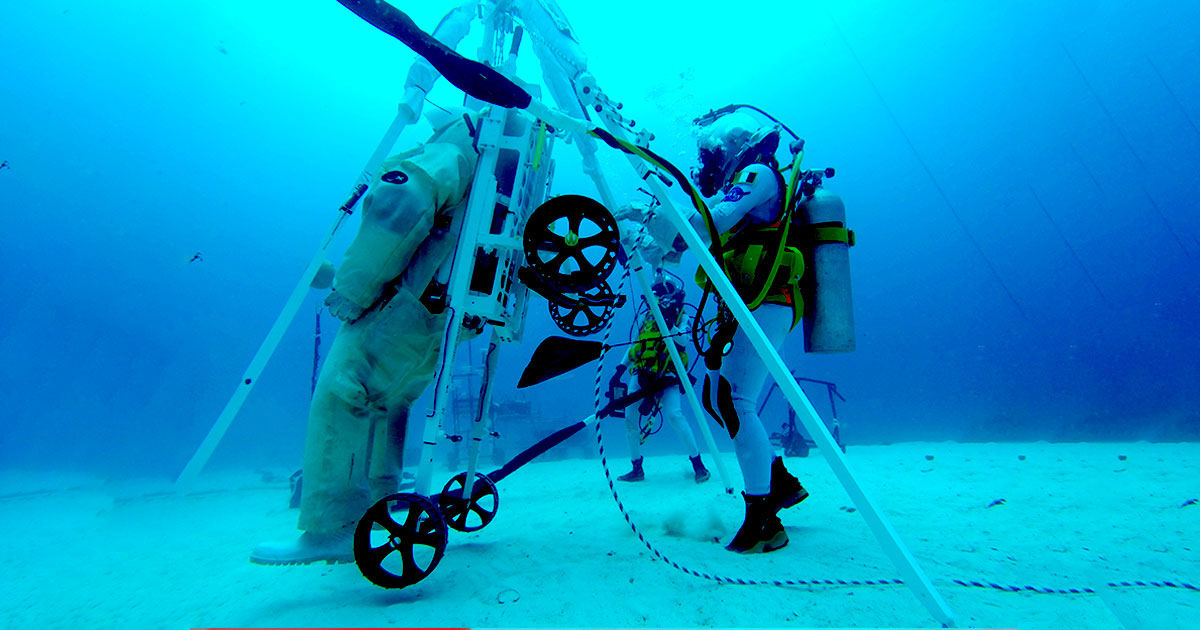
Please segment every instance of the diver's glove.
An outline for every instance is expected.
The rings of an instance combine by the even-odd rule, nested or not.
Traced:
[[[663,257],[663,262],[668,264],[679,265],[682,259],[682,255],[686,252],[688,248],[687,244],[682,235],[678,235],[673,242],[670,250]]]
[[[623,363],[617,366],[614,375],[610,378],[609,387],[610,392],[615,388],[622,384],[622,378],[629,367]]]
[[[355,303],[334,289],[326,298],[324,302],[331,315],[345,322],[352,322],[360,318],[367,309]]]
[[[612,215],[617,219],[622,245],[628,251],[636,250],[647,264],[657,267],[664,262],[678,264],[684,247],[676,248],[682,241],[678,231],[665,215],[666,209],[661,207],[653,208],[641,203],[630,203],[618,208]]]
[[[670,210],[660,207],[651,212],[643,224],[647,232],[662,252],[667,253],[674,249],[677,239],[681,239],[679,231],[666,215]]]
[[[621,244],[627,253],[637,252],[646,263],[653,267],[659,266],[665,254],[664,250],[643,225],[631,219],[623,219],[618,222],[618,229],[621,235]]]
[[[624,363],[618,365],[614,374],[610,379],[606,397],[609,400],[610,416],[624,418],[625,416],[625,406],[617,407],[615,403],[619,399],[623,397],[628,391],[621,378],[628,368]]]
[[[630,220],[640,223],[646,219],[650,214],[650,210],[647,204],[640,202],[629,202],[618,207],[612,212],[613,218],[619,222],[625,220]]]

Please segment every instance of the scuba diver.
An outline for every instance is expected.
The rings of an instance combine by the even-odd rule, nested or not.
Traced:
[[[636,378],[639,390],[656,392],[642,399],[636,414],[625,412],[627,437],[632,465],[632,471],[617,478],[621,481],[638,482],[645,479],[640,445],[651,435],[654,416],[661,414],[676,432],[686,447],[696,483],[703,483],[712,476],[703,464],[696,439],[683,414],[681,403],[682,388],[665,346],[666,338],[672,338],[686,366],[687,356],[684,346],[691,333],[691,319],[685,312],[685,292],[681,279],[660,269],[652,286],[652,292],[666,321],[672,329],[665,335],[660,333],[654,318],[648,307],[642,320],[638,337],[610,380],[609,387],[609,399],[619,399],[625,389],[622,378],[626,371]]]
[[[478,156],[473,144],[474,124],[465,114],[436,125],[432,135],[423,145],[387,158],[363,202],[361,224],[332,280],[332,292],[324,299],[330,313],[343,322],[321,370],[310,407],[303,462],[298,538],[260,544],[252,551],[250,561],[262,564],[304,564],[318,561],[353,562],[352,537],[356,522],[375,501],[399,491],[406,426],[410,408],[434,377],[445,333],[446,317],[437,279],[439,268],[453,256]],[[472,333],[465,325],[459,332],[459,341]]]
[[[701,234],[719,234],[726,273],[774,348],[778,351],[790,332],[805,315],[805,261],[814,244],[814,225],[802,225],[801,217],[820,216],[823,209],[842,210],[842,200],[820,188],[823,176],[832,176],[832,170],[800,173],[799,166],[803,145],[799,139],[791,146],[795,159],[789,184],[775,156],[785,126],[773,120],[767,125],[732,105],[696,119],[694,129],[698,139],[700,168],[691,175],[705,197],[723,195],[711,209],[712,232],[699,215],[691,220]],[[784,547],[789,540],[777,513],[802,501],[809,495],[798,479],[788,472],[781,457],[777,456],[755,408],[767,376],[766,367],[726,306],[719,303],[717,328],[704,359],[708,370],[703,389],[706,408],[731,436],[744,480],[745,521],[725,549],[740,553],[770,552]],[[706,285],[708,279],[699,271],[696,279]],[[852,235],[841,243],[852,244]]]

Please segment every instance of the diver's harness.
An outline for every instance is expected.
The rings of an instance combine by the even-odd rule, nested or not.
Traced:
[[[622,345],[631,345],[628,355],[630,375],[637,377],[638,391],[655,393],[643,397],[638,408],[639,415],[646,420],[639,428],[642,444],[661,428],[661,415],[662,409],[660,393],[664,393],[673,388],[681,388],[680,379],[670,361],[665,343],[674,343],[673,337],[690,335],[691,331],[661,333],[654,318],[646,317],[636,337],[626,344],[615,344],[611,347]],[[618,400],[629,391],[621,380],[626,366],[621,364],[610,381],[607,396],[610,401]],[[666,318],[676,327],[684,317],[684,304],[680,304],[674,316]],[[680,348],[680,356],[685,367],[689,366],[688,354]],[[654,417],[659,417],[660,421],[655,428]],[[623,411],[616,415],[624,417]]]
[[[783,193],[778,219],[766,225],[754,225],[749,217],[745,217],[713,242],[714,255],[750,310],[754,310],[764,303],[782,304],[793,308],[792,328],[803,320],[806,307],[805,293],[814,293],[815,284],[811,277],[805,281],[805,270],[812,267],[813,254],[817,245],[832,243],[855,244],[854,232],[839,222],[810,223],[808,216],[799,216],[801,204],[811,199],[826,178],[835,176],[835,169],[800,170],[804,154],[804,141],[798,138],[790,147],[794,157],[786,185],[783,172],[774,163],[768,164]],[[693,342],[711,373],[719,373],[724,357],[731,351],[738,324],[727,305],[718,296],[716,318],[693,328]],[[732,402],[732,385],[726,377],[718,375],[716,383],[706,374],[701,397],[705,410],[735,438],[740,427],[740,420]],[[704,289],[699,310],[701,314],[714,286],[702,270],[697,270],[696,280]],[[753,182],[754,174],[747,174],[744,168],[736,173],[729,186]],[[711,217],[705,217],[711,232],[715,232]],[[711,337],[707,346],[701,342],[704,336]]]
[[[805,310],[805,295],[810,284],[803,281],[813,248],[819,244],[836,243],[855,244],[855,233],[839,224],[807,224],[797,217],[800,205],[812,197],[825,179],[835,175],[834,168],[800,171],[799,166],[803,158],[803,139],[793,145],[794,158],[790,180],[785,185],[783,173],[772,165],[771,169],[784,193],[779,218],[770,224],[755,226],[749,218],[744,218],[720,237],[721,260],[728,276],[751,311],[766,302],[790,306],[793,311],[793,327],[801,321]],[[723,355],[728,354],[738,323],[718,296],[718,314],[715,319],[716,327],[707,346],[701,342],[701,335],[710,324],[694,328],[693,341],[710,370],[719,370]],[[701,301],[701,313],[713,286],[702,270],[697,270],[696,281],[705,289]],[[752,181],[742,169],[733,179],[731,186]]]

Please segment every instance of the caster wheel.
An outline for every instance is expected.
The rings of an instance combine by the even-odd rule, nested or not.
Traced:
[[[484,474],[477,472],[472,494],[469,501],[463,499],[466,474],[460,473],[447,482],[438,499],[440,509],[450,527],[458,531],[467,532],[477,531],[491,522],[498,509],[498,495],[496,485]]]

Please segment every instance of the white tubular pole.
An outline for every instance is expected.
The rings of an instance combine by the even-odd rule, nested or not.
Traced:
[[[730,308],[754,348],[829,464],[887,554],[902,574],[905,582],[935,619],[949,627],[954,625],[953,615],[886,518],[857,482],[840,448],[775,349],[770,343],[748,308],[687,219],[671,202],[664,185],[656,178],[646,180],[662,205],[663,211],[682,236],[719,294]],[[624,137],[624,131],[607,116],[603,116],[606,125],[615,137]],[[635,171],[644,176],[646,167],[642,162],[627,154],[628,160]]]
[[[178,477],[175,484],[176,490],[186,490],[200,473],[231,425],[273,354],[294,318],[310,288],[313,279],[326,257],[327,250],[344,221],[372,181],[381,164],[407,125],[411,122],[410,113],[400,109],[351,188],[351,201],[345,205],[317,250],[245,371],[233,394],[201,443]]]
[[[399,104],[397,114],[351,188],[351,201],[346,204],[333,225],[250,363],[234,393],[195,453],[176,480],[176,489],[186,489],[201,471],[227,431],[294,318],[313,279],[325,259],[327,250],[345,219],[372,182],[377,171],[405,128],[417,120],[426,95],[440,76],[424,58],[418,58],[410,68],[405,87],[404,100]],[[467,34],[476,1],[467,1],[449,12],[434,35],[445,44],[452,48]]]
[[[664,342],[678,374],[685,375],[681,380],[685,394],[709,452],[716,466],[726,493],[733,494],[734,488],[729,473],[719,453],[701,405],[690,380],[686,377],[687,371],[673,344]],[[584,133],[575,133],[576,143],[583,161],[584,169],[596,185],[604,205],[609,208],[614,208],[616,203],[607,180],[599,168],[595,150],[596,146],[595,140]],[[627,262],[635,272],[644,295],[652,296],[651,286],[645,275],[643,262],[638,252],[631,252]],[[655,300],[647,299],[660,330],[664,331],[669,330]]]
[[[469,448],[468,464],[465,471],[463,497],[469,510],[471,503],[481,444],[486,426],[492,395],[492,386],[500,342],[498,330],[492,325],[488,349],[484,362],[484,370],[479,395],[479,411],[474,419]]]
[[[882,513],[858,483],[839,447],[775,349],[771,345],[749,310],[686,217],[671,203],[665,187],[655,178],[649,178],[648,182],[674,227],[680,232],[719,294],[730,308],[755,349],[831,467],[885,551],[903,576],[905,582],[931,614],[946,627],[953,627],[955,622],[953,614]],[[590,127],[588,123],[549,107],[535,98],[526,110],[540,119],[583,138]],[[623,137],[624,131],[606,115],[603,120],[613,135]],[[645,174],[645,166],[633,156],[626,155],[636,172]],[[611,194],[604,185],[600,190],[604,203],[612,207]],[[570,100],[555,92],[555,99],[565,106]],[[604,181],[598,171],[592,178],[597,181]]]
[[[702,268],[739,323],[749,340],[808,432],[813,438],[835,474],[887,554],[902,575],[905,582],[932,615],[947,627],[955,627],[954,616],[881,511],[858,483],[843,453],[776,350],[770,343],[750,311],[692,226],[674,206],[664,202],[663,206],[667,216],[697,257]]]
[[[703,437],[720,475],[727,494],[733,494],[734,488],[724,462],[720,456],[706,418],[707,418],[688,375],[687,369],[672,340],[666,337],[671,330],[666,321],[657,302],[653,297],[652,286],[639,253],[633,252],[630,256],[628,262],[638,280],[659,330],[664,337],[662,341],[666,347],[673,365],[680,380]]]
[[[493,210],[497,194],[495,172],[499,151],[499,144],[508,111],[492,106],[480,120],[478,144],[481,151],[468,199],[466,213],[451,264],[450,279],[447,290],[449,315],[446,324],[431,408],[426,417],[423,432],[422,453],[415,482],[415,492],[429,497],[437,434],[444,416],[452,380],[452,374],[465,312],[467,293],[479,235],[483,230],[484,217]],[[467,484],[473,483],[473,479],[467,479]]]
[[[586,70],[586,61],[576,43],[544,23],[546,7],[538,5],[537,24],[527,23],[534,41],[543,40],[545,44],[535,47],[544,69],[544,77],[556,103],[565,110],[582,112],[582,106],[565,76],[578,77]],[[616,201],[610,185],[600,169],[596,155],[597,144],[580,121],[548,108],[539,101],[534,101],[529,110],[538,117],[572,133],[581,156],[585,172],[595,184],[604,205],[610,209],[616,207]],[[702,407],[674,345],[664,341],[678,374],[682,375],[681,382],[703,438],[727,493],[732,494],[734,490],[730,475],[719,453]],[[627,262],[633,268],[645,295],[652,295],[651,286],[646,278],[641,257],[632,251]],[[647,299],[660,330],[668,331],[661,310],[654,300]],[[555,68],[558,72],[551,72],[547,68]]]
[[[663,211],[682,236],[719,294],[730,308],[755,349],[843,486],[889,557],[903,576],[905,582],[933,617],[948,627],[955,627],[954,616],[883,514],[858,483],[845,458],[823,422],[753,317],[751,313],[686,217],[672,204],[665,188],[655,177],[646,180],[662,205]],[[527,109],[536,116],[561,128],[578,133],[586,132],[589,123],[572,118],[552,109],[535,99]],[[614,136],[624,137],[623,130],[606,118],[605,122]],[[626,156],[637,173],[641,162],[631,155]]]

